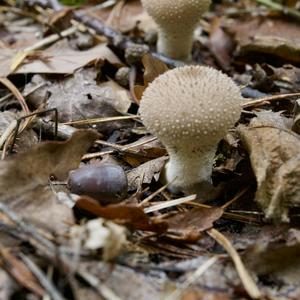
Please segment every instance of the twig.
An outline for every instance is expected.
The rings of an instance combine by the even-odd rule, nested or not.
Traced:
[[[18,229],[19,230],[20,230],[27,235],[27,236],[32,238],[44,247],[47,250],[48,256],[51,252],[51,257],[54,257],[56,254],[56,248],[53,243],[48,240],[38,233],[34,227],[30,224],[29,223],[24,221],[12,210],[7,206],[4,204],[0,202],[0,211],[4,214],[12,221],[17,225]]]
[[[245,194],[245,192],[249,190],[249,188],[247,187],[242,190],[234,197],[229,201],[225,203],[225,204],[220,207],[225,210],[227,208],[234,202],[238,200],[241,196]]]
[[[27,266],[29,269],[35,276],[39,281],[42,287],[46,290],[53,300],[65,300],[65,299],[56,288],[52,283],[45,275],[41,269],[28,257],[23,254],[24,253],[19,253],[19,255],[23,261]]]
[[[0,83],[1,83],[10,90],[12,94],[16,97],[20,104],[25,114],[31,113],[30,112],[30,111],[25,100],[23,96],[19,91],[15,85],[8,79],[6,78],[0,77]]]
[[[15,120],[13,120],[6,128],[2,134],[0,138],[0,150],[4,144],[9,137],[13,135],[12,134],[14,131],[17,125],[17,121]]]
[[[181,287],[177,289],[164,299],[167,300],[174,300],[181,299],[181,296],[184,291],[192,284],[196,282],[211,266],[217,262],[218,258],[219,257],[214,256],[209,259],[195,270],[186,280]]]
[[[72,26],[63,31],[58,34],[56,33],[49,36],[39,41],[33,45],[25,48],[25,49],[21,51],[28,52],[29,52],[40,49],[51,44],[64,37],[70,36],[71,35],[78,31],[78,29],[76,26]]]
[[[0,83],[1,83],[10,90],[12,94],[16,97],[20,104],[25,115],[30,113],[30,111],[25,100],[25,99],[21,93],[17,88],[8,78],[0,77]],[[4,145],[2,154],[1,158],[4,159],[9,143],[10,145],[11,137],[13,136],[10,135],[6,140],[5,144]],[[30,123],[31,119],[26,119],[20,128],[20,132],[22,132],[27,126]]]
[[[136,44],[137,43],[132,42],[131,39],[125,36],[118,31],[117,31],[112,28],[107,26],[101,21],[97,18],[92,17],[89,13],[89,9],[85,10],[74,11],[73,14],[74,19],[88,27],[92,28],[97,34],[104,35],[108,39],[109,43],[119,49],[124,50]],[[31,6],[38,5],[47,8],[51,8],[56,11],[60,11],[64,8],[58,1],[54,0],[23,0],[24,4]],[[152,55],[164,62],[168,65],[174,67],[181,66],[184,64],[182,61],[174,60],[170,58],[155,52],[151,52]]]
[[[268,7],[274,10],[279,11],[285,15],[287,15],[293,17],[299,21],[300,21],[300,12],[296,10],[289,7],[283,6],[282,4],[269,0],[254,0],[258,3]]]
[[[107,154],[111,154],[115,152],[116,151],[123,152],[127,152],[135,154],[135,152],[130,150],[136,147],[138,147],[151,142],[157,139],[156,137],[151,137],[151,138],[144,141],[134,143],[124,146],[111,143],[104,141],[100,141],[102,140],[95,141],[96,144],[98,144],[114,148],[113,150],[109,150],[100,152],[85,154],[82,158],[82,160],[86,160],[95,158],[100,157]]]
[[[59,253],[59,249],[55,245],[55,244],[45,238],[37,232],[36,228],[29,223],[24,221],[13,211],[9,207],[4,204],[0,202],[0,211],[16,224],[17,228],[0,222],[0,230],[3,230],[8,233],[15,237],[18,237],[29,242],[32,246],[37,247],[36,242],[44,248],[44,255],[54,263],[60,262],[60,266],[69,270],[72,270],[73,265],[72,261],[69,261],[66,256],[62,256],[56,257]],[[104,284],[98,279],[79,268],[75,272],[94,288],[97,292],[107,300],[121,300],[116,295],[114,298],[114,293]],[[45,290],[47,288],[44,286]],[[34,273],[32,269],[32,273]]]
[[[139,119],[140,117],[136,115],[133,115],[129,116],[120,116],[101,118],[95,118],[91,119],[79,120],[69,121],[61,124],[68,125],[80,125],[93,124],[97,124],[101,123],[117,121],[128,120],[132,120]]]
[[[254,281],[246,269],[238,253],[234,248],[228,239],[222,234],[218,231],[213,228],[207,231],[207,233],[221,245],[226,250],[233,261],[236,268],[238,274],[245,289],[249,295],[252,299],[259,299],[263,296],[262,295]]]
[[[300,96],[300,92],[296,92],[298,93],[293,93],[277,95],[269,96],[254,100],[253,100],[243,103],[242,107],[244,108],[248,108],[249,107],[262,105],[266,103],[266,102],[273,101],[281,100],[286,99],[290,97],[296,97]]]
[[[165,201],[162,203],[155,205],[149,207],[144,209],[144,212],[148,214],[149,213],[157,211],[175,206],[191,201],[195,200],[197,196],[195,193],[194,195],[192,195],[169,201]]]
[[[150,201],[157,195],[159,194],[167,188],[171,183],[168,183],[166,184],[154,192],[149,196],[141,201],[139,204],[139,206],[145,206],[145,204],[146,204]]]
[[[225,218],[238,221],[241,222],[248,223],[252,225],[257,224],[259,224],[256,218],[247,217],[237,213],[233,212],[228,212],[224,211],[222,217]],[[216,207],[204,204],[191,201],[184,204],[191,205],[196,207],[207,208],[214,208]]]
[[[121,298],[117,296],[114,292],[101,282],[98,278],[94,276],[89,272],[86,271],[82,268],[81,268],[76,272],[91,286],[101,295],[106,299],[104,300],[122,300]]]

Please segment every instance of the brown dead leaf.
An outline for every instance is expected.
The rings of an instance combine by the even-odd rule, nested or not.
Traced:
[[[123,204],[111,205],[103,207],[94,200],[88,197],[84,197],[79,199],[76,203],[75,207],[79,208],[99,217],[111,220],[118,220],[122,223],[135,229],[160,233],[167,231],[167,223],[160,221],[152,221],[144,212],[142,208],[138,207],[122,205]]]
[[[45,294],[45,292],[36,279],[25,264],[20,260],[7,248],[0,248],[0,253],[1,257],[0,262],[1,266],[16,280],[20,285],[25,287],[37,295],[41,297]]]
[[[28,149],[38,142],[38,137],[36,133],[31,129],[29,129],[24,131],[19,134],[15,144],[14,149],[17,152],[23,151]],[[5,112],[0,112],[0,134],[1,138],[3,134],[9,127],[14,122],[19,118],[21,117],[21,114],[11,111],[3,111]],[[1,139],[0,147],[0,149],[3,145]],[[5,142],[5,140],[2,141]]]
[[[95,11],[95,14],[104,21],[106,22],[106,24],[124,33],[131,31],[136,27],[140,30],[146,31],[151,30],[157,29],[157,26],[153,19],[146,12],[142,7],[140,0],[133,0],[127,1],[122,3],[116,10],[112,12],[112,7]]]
[[[115,83],[105,83],[99,86],[96,82],[97,72],[93,67],[76,71],[74,74],[62,80],[54,80],[51,85],[46,78],[39,75],[35,75],[30,83],[25,87],[25,92],[32,90],[36,87],[43,85],[28,96],[28,100],[35,108],[46,102],[47,109],[57,108],[59,112],[59,122],[66,122],[70,121],[94,118],[100,118],[116,116],[120,115],[120,112],[126,112],[131,103],[126,91]],[[128,124],[128,121],[116,121],[114,122],[96,124],[99,131],[112,130]]]
[[[137,190],[142,184],[147,183],[151,183],[151,182],[154,177],[156,181],[158,180],[160,173],[167,159],[166,157],[159,157],[143,164],[134,169],[133,169],[127,173],[128,185],[129,190]]]
[[[169,70],[169,69],[166,65],[166,64],[159,60],[155,58],[149,53],[148,53],[143,56],[142,61],[143,65],[145,69],[144,74],[144,85],[146,86],[154,80],[155,78]]]
[[[152,159],[158,158],[167,154],[166,150],[162,145],[157,139],[151,140],[149,142],[149,137],[143,137],[133,143],[126,145],[126,148],[128,148],[128,150],[124,152],[122,157],[124,161],[133,167],[136,167]]]
[[[137,84],[134,88],[135,95],[138,100],[140,100],[144,91],[149,84],[150,83],[157,77],[167,71],[168,71],[168,67],[161,61],[155,58],[149,53],[148,53],[143,56],[142,61],[144,68],[145,68],[144,73],[144,86],[138,85]]]
[[[122,8],[120,15],[118,27],[119,30],[123,32],[127,32],[132,30],[136,27],[137,27],[141,30],[143,30],[147,31],[157,27],[157,26],[152,18],[146,12],[143,8],[140,1],[135,0],[133,1],[126,1],[126,2]]]
[[[293,111],[293,116],[294,114],[293,121],[292,130],[298,134],[300,134],[300,99],[299,99],[295,101],[295,103]]]
[[[23,152],[9,158],[0,162],[0,199],[22,217],[32,222],[57,231],[65,228],[64,222],[73,223],[73,217],[72,210],[64,204],[58,202],[49,185],[51,176],[61,181],[66,180],[70,170],[77,168],[83,155],[99,135],[93,131],[87,130],[77,130],[70,139],[65,142],[46,142],[33,146],[30,151]]]
[[[277,120],[276,113],[269,113],[273,114],[274,120],[269,116],[268,118],[264,117],[252,119],[248,127],[241,125],[238,127],[238,131],[244,144],[249,152],[251,162],[257,181],[257,190],[255,198],[257,202],[261,205],[267,219],[272,219],[276,221],[289,221],[288,217],[289,207],[300,205],[300,156],[299,152],[300,146],[300,139],[298,135],[283,127],[282,123]]]
[[[180,300],[223,300],[230,300],[230,296],[224,292],[218,291],[206,291],[196,290],[190,289],[183,293],[182,298],[181,296]]]
[[[221,217],[223,213],[223,209],[218,207],[214,208],[206,208],[195,208],[184,212],[178,213],[174,216],[170,218],[164,220],[168,225],[168,231],[167,235],[173,239],[186,241],[191,242],[196,242],[201,236],[203,231],[208,229],[213,226],[213,222],[217,220]]]
[[[262,20],[262,19],[258,17],[245,21],[234,21],[229,24],[228,29],[230,32],[234,33],[236,41],[239,46],[239,50],[241,54],[247,54],[251,52],[258,52],[267,54],[271,54],[292,62],[299,63],[300,61],[300,39],[299,32],[300,28],[299,23],[288,20],[276,18],[267,18]]]
[[[57,43],[52,47],[42,52],[40,50],[38,56],[34,56],[34,51],[32,55],[33,60],[23,62],[23,65],[17,68],[13,73],[18,74],[36,73],[39,74],[43,73],[54,74],[71,74],[76,70],[92,62],[93,61],[101,59],[110,61],[111,63],[120,64],[120,61],[107,46],[106,44],[100,44],[86,51],[75,51],[68,47],[65,42],[61,43]],[[23,50],[0,49],[0,77],[5,77],[12,73],[11,66],[17,54],[18,58]]]
[[[100,84],[99,87],[106,91],[104,95],[108,98],[113,99],[114,104],[113,105],[116,110],[120,113],[127,113],[129,108],[131,104],[130,96],[128,91],[117,83],[111,80],[110,80]]]
[[[288,64],[287,64],[280,67],[278,68],[268,65],[269,68],[272,69],[273,73],[271,78],[276,82],[281,82],[285,86],[287,87],[289,92],[298,92],[300,89],[300,80],[299,82],[300,74],[300,68],[298,68],[292,65]]]
[[[230,66],[231,62],[233,47],[234,46],[232,41],[228,34],[227,35],[221,26],[221,22],[220,18],[217,17],[213,19],[210,32],[208,46],[210,49],[216,60],[223,70],[228,70]]]
[[[299,257],[300,246],[299,242],[293,245],[289,245],[282,243],[258,244],[246,250],[244,257],[244,260],[247,264],[256,274],[261,275],[269,275],[273,277],[284,281],[289,284],[300,284],[300,255]]]

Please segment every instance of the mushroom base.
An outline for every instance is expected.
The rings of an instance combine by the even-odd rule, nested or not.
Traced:
[[[173,192],[177,192],[181,191],[187,194],[197,194],[202,200],[211,200],[216,198],[220,194],[221,187],[213,187],[211,178],[213,161],[216,149],[211,149],[209,152],[191,154],[190,151],[181,151],[184,153],[174,153],[174,151],[168,151],[170,155],[170,159],[165,167],[165,179],[169,184],[169,189]]]
[[[191,60],[191,55],[193,43],[193,32],[187,33],[182,34],[180,31],[176,32],[172,32],[166,31],[161,30],[159,33],[157,45],[157,50],[158,52],[174,59],[182,60],[186,61]]]

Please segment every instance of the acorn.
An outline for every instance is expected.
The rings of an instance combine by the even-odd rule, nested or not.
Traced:
[[[68,186],[71,192],[75,194],[81,195],[85,195],[93,198],[103,205],[113,204],[121,202],[126,196],[127,192],[127,188],[128,184],[126,175],[123,169],[119,166],[114,164],[104,163],[96,164],[87,165],[78,169],[74,170],[69,173]]]

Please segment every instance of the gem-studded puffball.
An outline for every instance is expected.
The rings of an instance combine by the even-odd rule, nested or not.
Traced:
[[[241,111],[241,95],[238,87],[231,78],[219,71],[209,67],[197,66],[186,66],[168,71],[155,79],[144,92],[140,106],[140,111],[144,125],[167,146],[174,147],[190,142],[189,147],[193,147],[196,143],[202,146],[214,144],[224,137],[228,130],[239,118]]]
[[[183,190],[199,182],[210,182],[213,159],[218,143],[226,134],[228,130],[238,121],[241,111],[242,98],[238,87],[231,78],[219,71],[209,67],[199,66],[186,66],[167,71],[156,78],[146,89],[142,97],[140,105],[140,113],[144,124],[150,132],[156,136],[166,147],[170,156],[170,160],[166,167],[167,181],[174,181],[174,186]]]
[[[186,27],[193,26],[198,23],[201,16],[205,11],[207,11],[211,2],[210,0],[141,0],[143,6],[146,10],[152,17],[158,25],[162,26],[165,28],[171,28],[176,27],[181,28]],[[180,26],[177,25],[180,24]]]
[[[189,59],[193,41],[193,32],[203,13],[207,11],[212,0],[141,0],[142,4],[144,8],[157,24],[159,28],[157,49],[159,53],[178,59]]]

